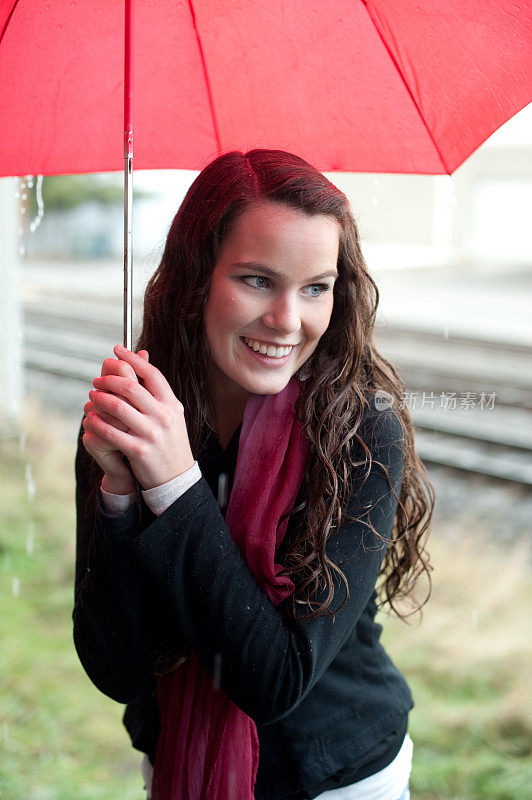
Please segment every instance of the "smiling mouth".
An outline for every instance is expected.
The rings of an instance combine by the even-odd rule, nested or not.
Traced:
[[[248,348],[259,354],[273,358],[283,358],[290,354],[293,348],[293,345],[281,346],[275,346],[271,344],[267,344],[247,337],[241,337],[241,341],[245,343]]]

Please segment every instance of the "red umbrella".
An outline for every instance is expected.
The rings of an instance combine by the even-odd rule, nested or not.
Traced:
[[[294,151],[322,170],[451,174],[492,132],[532,99],[532,3],[507,0],[301,0],[135,0],[135,167],[200,169],[222,151],[264,146]],[[124,4],[105,0],[0,0],[0,175],[71,173],[117,170],[123,165]]]
[[[322,170],[435,174],[453,172],[488,136],[532,99],[532,3],[528,0],[366,0],[136,0],[135,168],[201,168],[222,150],[267,146],[295,151]],[[124,4],[107,0],[0,0],[0,175],[43,174],[117,170],[123,168],[122,124]]]

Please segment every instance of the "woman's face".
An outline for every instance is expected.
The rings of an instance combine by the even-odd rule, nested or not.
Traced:
[[[224,241],[213,274],[205,311],[205,328],[212,359],[214,388],[218,397],[234,397],[240,393],[273,394],[280,392],[313,352],[329,324],[333,305],[333,288],[336,276],[339,245],[339,225],[333,217],[322,215],[313,216],[279,203],[264,201],[245,209]]]

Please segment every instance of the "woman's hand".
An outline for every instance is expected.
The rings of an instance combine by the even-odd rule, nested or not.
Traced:
[[[85,433],[83,437],[83,443],[87,451],[97,462],[105,473],[103,478],[102,485],[105,490],[117,494],[127,494],[135,492],[135,485],[133,475],[124,460],[121,451],[104,440],[84,424]],[[136,374],[132,366],[122,360],[114,358],[106,358],[102,364],[101,376],[114,375],[137,381]],[[83,408],[86,415],[99,413],[103,420],[123,431],[127,431],[127,426],[123,425],[117,418],[104,412],[100,412],[93,402],[89,400]],[[142,349],[138,355],[148,362],[148,352]]]
[[[121,452],[128,458],[132,471],[143,489],[149,489],[163,484],[188,470],[194,463],[185,422],[183,405],[175,396],[161,372],[140,355],[118,345],[113,349],[119,360],[134,369],[135,377],[112,374],[103,375],[92,382],[96,388],[88,394],[93,408],[83,422],[85,431],[98,438],[108,454]]]

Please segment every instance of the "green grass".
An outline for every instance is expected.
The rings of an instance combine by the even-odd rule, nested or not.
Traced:
[[[140,754],[133,750],[121,721],[123,707],[102,695],[90,682],[79,663],[72,640],[72,613],[74,564],[73,447],[60,423],[29,407],[26,417],[27,440],[23,448],[15,438],[0,441],[0,592],[2,611],[0,618],[0,799],[14,800],[145,800],[139,766]],[[410,717],[410,732],[414,742],[414,764],[411,782],[412,800],[528,800],[532,783],[532,697],[528,687],[532,667],[532,644],[529,621],[532,597],[529,553],[524,544],[505,551],[487,543],[481,532],[452,523],[454,528],[434,530],[430,547],[435,568],[433,596],[423,611],[421,625],[417,616],[409,625],[382,614],[383,642],[411,685],[416,705]],[[33,502],[28,492],[27,464],[36,486]]]
[[[75,538],[73,496],[73,448],[64,441],[61,426],[46,419],[46,431],[37,434],[39,419],[31,419],[32,432],[21,453],[18,441],[2,440],[0,455],[0,592],[2,612],[0,616],[0,753],[0,799],[5,800],[100,800],[123,798],[127,800],[145,800],[139,765],[141,755],[132,749],[121,721],[123,707],[102,695],[89,681],[78,659],[72,640],[72,621]],[[28,497],[26,471],[29,463],[35,486],[34,502]]]

